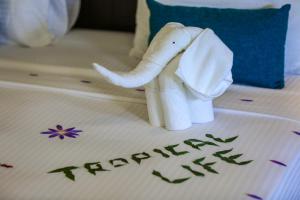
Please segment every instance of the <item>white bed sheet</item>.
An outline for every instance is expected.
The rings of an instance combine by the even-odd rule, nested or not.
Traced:
[[[95,74],[91,67],[92,61],[97,61],[102,63],[109,67],[112,67],[121,70],[125,70],[136,65],[137,60],[129,57],[128,53],[132,45],[133,34],[124,32],[106,31],[95,31],[83,29],[75,29],[69,33],[62,39],[57,41],[52,45],[44,47],[34,48],[24,48],[16,46],[4,46],[0,47],[0,66],[5,67],[19,69],[29,69],[48,72],[54,72],[59,71],[59,73],[64,72],[70,75],[75,74],[92,76]]]
[[[299,199],[300,193],[298,189],[300,173],[299,167],[300,137],[292,131],[300,131],[300,78],[296,76],[288,76],[285,90],[273,90],[233,85],[226,94],[215,101],[216,113],[216,122],[195,126],[185,131],[171,133],[160,128],[155,128],[148,125],[143,91],[132,89],[125,90],[110,85],[98,79],[90,64],[95,60],[117,70],[127,70],[138,62],[128,57],[127,53],[131,46],[132,34],[78,30],[73,32],[55,46],[38,49],[23,49],[16,47],[0,48],[0,165],[4,162],[14,164],[14,169],[1,169],[0,197],[6,199],[163,199],[255,199],[246,194],[251,194],[263,199]],[[177,169],[182,164],[188,163],[200,154],[194,150],[186,157],[171,157],[169,162],[156,155],[139,167],[130,160],[130,165],[113,169],[113,173],[106,175],[97,172],[96,177],[84,172],[83,163],[101,161],[105,162],[118,156],[129,158],[131,154],[143,151],[150,152],[154,148],[158,148],[171,144],[177,144],[188,138],[202,139],[207,132],[221,138],[239,135],[241,141],[225,146],[231,147],[255,161],[254,167],[230,167],[225,163],[218,163],[216,167],[222,171],[219,176],[204,179],[194,178],[180,186],[172,186],[151,175],[151,170],[158,168],[169,175],[185,176],[187,174]],[[60,123],[66,128],[74,126],[85,131],[79,137],[73,140],[44,137],[39,133]],[[74,183],[60,174],[46,174],[50,170],[70,165],[79,166],[80,170],[75,175],[77,179]],[[269,161],[273,158],[282,161],[287,167],[273,165]],[[209,155],[213,150],[209,148],[202,151],[203,155]]]
[[[71,32],[53,46],[37,48],[22,48],[14,46],[4,47],[0,48],[0,67],[1,69],[0,80],[64,89],[85,92],[92,96],[104,96],[101,94],[124,97],[136,100],[140,102],[144,102],[144,96],[143,92],[130,89],[123,89],[110,85],[100,79],[95,71],[92,67],[91,63],[96,61],[106,66],[111,69],[121,71],[127,71],[135,67],[139,60],[127,56],[132,44],[133,34],[120,32],[106,31],[94,31],[82,29],[78,29]],[[300,105],[298,101],[300,94],[300,76],[286,76],[286,86],[284,90],[275,90],[244,86],[236,85],[232,85],[228,91],[221,97],[215,100],[215,106],[219,108],[231,108],[245,111],[261,113],[284,117],[300,121]],[[92,82],[88,84],[77,84],[81,81],[88,81]],[[38,77],[30,76],[30,74],[38,74]]]

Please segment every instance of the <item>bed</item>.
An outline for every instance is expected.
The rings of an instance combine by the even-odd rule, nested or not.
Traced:
[[[233,84],[224,95],[215,100],[216,121],[205,124],[197,124],[187,130],[173,132],[149,125],[143,88],[131,89],[121,89],[100,80],[90,64],[96,60],[114,70],[128,71],[138,63],[136,59],[129,57],[128,53],[132,45],[133,34],[116,31],[75,29],[51,46],[34,49],[22,48],[13,46],[0,48],[0,186],[0,199],[70,199],[74,200],[103,199],[242,199],[258,199],[295,200],[300,199],[300,90],[300,76],[287,76],[285,90],[274,90]]]

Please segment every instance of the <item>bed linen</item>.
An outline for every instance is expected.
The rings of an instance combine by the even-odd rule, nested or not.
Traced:
[[[63,39],[56,41],[53,45],[37,48],[22,48],[15,46],[10,46],[0,47],[0,63],[3,67],[23,69],[29,69],[50,72],[55,72],[59,69],[59,73],[64,72],[70,75],[81,75],[86,74],[90,76],[96,75],[90,65],[94,61],[101,61],[101,63],[105,64],[109,67],[123,67],[119,70],[128,70],[130,66],[134,67],[137,63],[139,61],[128,57],[128,52],[132,45],[133,35],[132,33],[108,31],[94,31],[86,29],[76,29],[65,35]]]
[[[300,94],[299,90],[300,80],[297,76],[288,76],[285,90],[273,90],[234,85],[221,97],[215,101],[216,120],[211,123],[195,125],[186,131],[169,132],[163,129],[152,127],[148,124],[143,89],[118,89],[97,78],[87,65],[72,65],[71,59],[66,62],[52,55],[60,55],[57,50],[46,52],[48,62],[35,54],[20,55],[7,53],[12,49],[0,49],[0,195],[0,199],[226,199],[299,199],[300,135]],[[99,45],[99,59],[104,59],[113,68],[117,62],[123,63],[125,67],[118,70],[125,70],[136,61],[126,58],[126,48],[130,48],[131,35],[115,34],[115,39],[110,33],[111,42],[118,41],[121,45],[112,47],[107,41],[107,47]],[[63,44],[74,51],[74,60],[80,60],[76,56],[80,50],[70,47],[81,40],[61,41],[54,49]],[[88,62],[93,51],[89,50],[81,57]],[[67,51],[64,58],[72,58],[72,51]],[[30,56],[36,56],[37,60],[30,60]]]

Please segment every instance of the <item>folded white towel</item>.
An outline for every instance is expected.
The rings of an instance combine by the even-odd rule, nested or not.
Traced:
[[[113,72],[95,63],[94,66],[103,78],[116,85],[124,87],[137,87],[147,84],[146,89],[148,112],[150,123],[155,126],[162,126],[164,123],[167,130],[182,130],[188,128],[194,123],[202,123],[214,120],[212,100],[217,97],[223,94],[232,82],[231,70],[233,61],[233,54],[229,48],[225,45],[211,29],[203,29],[195,27],[186,27],[178,23],[168,23],[159,31],[152,41],[142,60],[135,69],[128,73],[119,73]]]
[[[220,39],[211,29],[205,29],[193,42],[186,50],[183,55],[179,63],[179,67],[175,73],[185,84],[194,95],[204,100],[210,100],[223,94],[225,91],[233,82],[231,74],[231,70],[233,63],[233,53]]]
[[[178,55],[170,62],[159,76],[160,94],[166,128],[170,130],[181,130],[190,127],[192,123],[202,123],[214,121],[213,106],[212,100],[217,97],[223,94],[225,91],[232,83],[231,70],[233,59],[233,55],[229,48],[217,37],[213,31],[209,29],[204,29],[199,35],[183,53]]]
[[[158,79],[156,78],[145,86],[145,93],[147,101],[147,106],[149,121],[152,126],[154,126],[161,127],[165,125],[164,123],[164,119],[162,110],[161,101],[159,93],[160,90],[159,87]]]
[[[5,34],[6,40],[22,45],[32,47],[44,46],[49,44],[66,33],[74,23],[79,13],[80,0],[54,0],[56,1],[48,0],[3,0],[3,4],[6,9],[5,16],[1,16],[4,20],[2,29],[5,29]]]

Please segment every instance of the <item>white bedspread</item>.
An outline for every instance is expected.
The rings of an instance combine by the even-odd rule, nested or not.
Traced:
[[[170,132],[160,128],[151,127],[147,122],[147,112],[143,91],[118,89],[101,81],[86,67],[58,64],[61,60],[48,55],[44,60],[39,60],[38,51],[36,62],[21,56],[9,54],[9,50],[0,49],[0,199],[105,199],[178,199],[229,200],[274,199],[278,200],[299,199],[300,159],[300,77],[288,77],[285,90],[273,90],[233,85],[226,94],[216,100],[216,119],[213,123],[195,125],[186,131]],[[115,42],[119,36],[126,38],[121,45],[110,52],[102,49],[104,57],[111,66],[119,62],[128,67],[136,62],[128,58],[122,53],[114,58],[113,54],[127,44],[129,35],[116,34]],[[90,60],[91,51],[87,51],[86,61]],[[69,50],[66,54],[70,59],[72,54]],[[66,45],[76,43],[61,41]],[[129,68],[117,68],[124,71]],[[81,60],[75,56],[73,60]],[[64,135],[62,140],[58,135]]]

